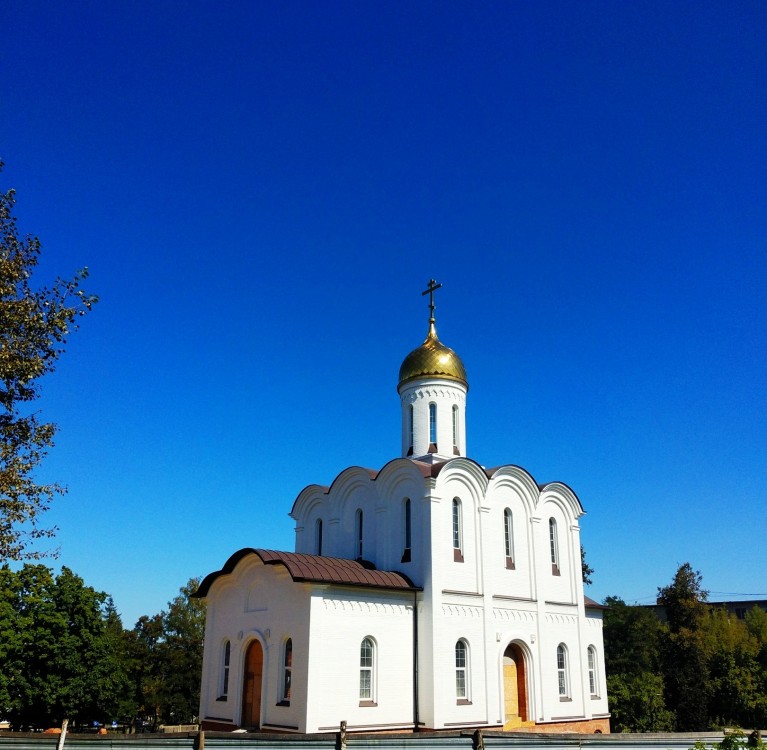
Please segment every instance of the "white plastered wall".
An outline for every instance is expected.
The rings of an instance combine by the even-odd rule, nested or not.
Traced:
[[[362,592],[351,588],[317,586],[311,602],[312,644],[309,660],[309,709],[307,724],[309,732],[338,731],[340,721],[346,721],[348,730],[405,729],[413,726],[413,594],[377,591]],[[360,645],[366,636],[374,641],[373,701],[360,701],[359,687],[360,673]]]

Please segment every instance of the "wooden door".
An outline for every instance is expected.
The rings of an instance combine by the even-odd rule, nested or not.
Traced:
[[[517,665],[511,648],[508,648],[504,654],[503,661],[503,674],[505,717],[505,723],[519,716],[519,699],[517,687]]]
[[[524,654],[519,646],[511,643],[504,652],[503,661],[504,702],[505,708],[505,723],[519,723],[528,721],[527,691],[526,668]]]
[[[259,641],[254,640],[248,648],[245,659],[243,681],[241,728],[260,728],[260,716],[262,681],[263,665],[263,650]]]

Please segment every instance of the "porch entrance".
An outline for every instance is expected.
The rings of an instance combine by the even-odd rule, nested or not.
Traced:
[[[528,717],[527,684],[525,659],[521,648],[516,644],[512,643],[505,650],[503,660],[504,707],[505,711],[504,729],[508,729],[531,724]]]

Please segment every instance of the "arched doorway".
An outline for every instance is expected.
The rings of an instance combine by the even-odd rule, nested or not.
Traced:
[[[243,680],[241,727],[246,728],[260,728],[260,715],[263,663],[263,650],[259,640],[254,640],[248,647],[245,658]]]
[[[527,685],[525,659],[521,648],[516,643],[510,643],[506,649],[503,656],[504,713],[505,711],[504,728],[518,726],[528,721]]]

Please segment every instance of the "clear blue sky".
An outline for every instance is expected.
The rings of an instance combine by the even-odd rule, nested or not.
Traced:
[[[426,333],[425,283],[432,276],[445,285],[436,297],[439,334],[465,361],[470,383],[467,417],[469,454],[485,466],[518,463],[539,481],[564,480],[587,508],[581,533],[596,579],[586,593],[648,603],[685,560],[700,570],[711,591],[767,595],[767,19],[765,2],[199,2],[27,2],[5,4],[0,25],[0,154],[6,163],[0,185],[17,188],[19,223],[44,241],[43,279],[89,265],[89,286],[102,300],[72,341],[38,408],[61,428],[43,473],[70,486],[47,519],[59,525],[60,561],[114,597],[126,625],[162,609],[189,577],[210,573],[242,546],[293,549],[290,506],[304,485],[329,482],[348,465],[379,467],[400,452],[397,368]]]

